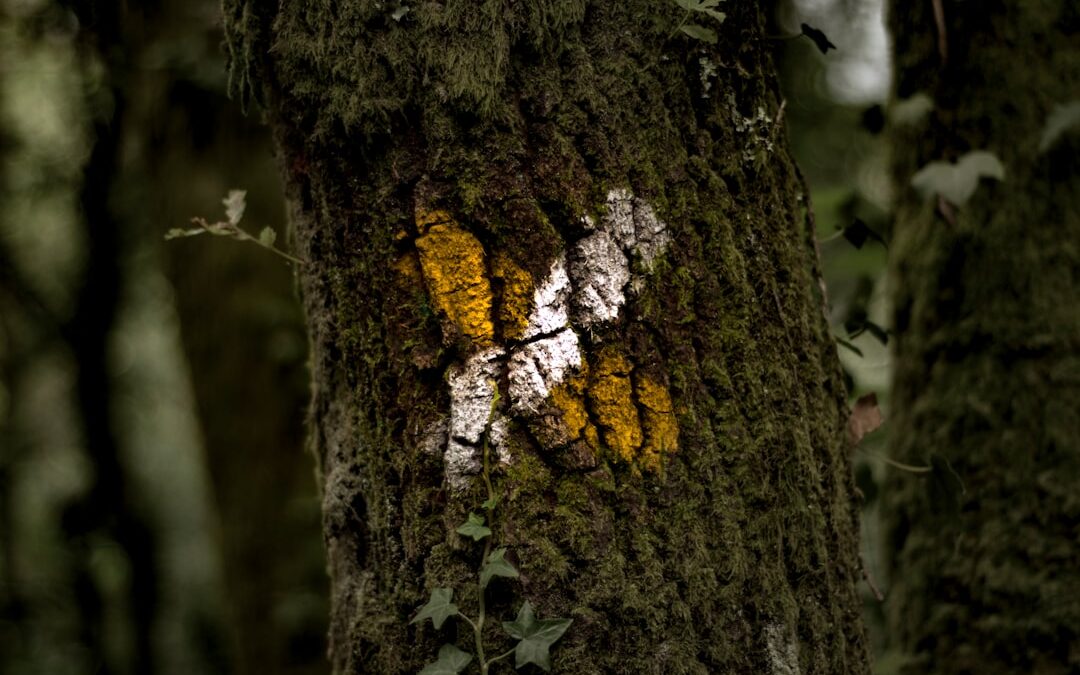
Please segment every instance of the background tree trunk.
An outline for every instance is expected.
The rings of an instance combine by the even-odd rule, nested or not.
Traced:
[[[855,587],[859,574],[853,489],[845,448],[845,397],[816,279],[812,220],[804,187],[786,151],[781,108],[760,9],[753,3],[728,3],[725,23],[701,15],[720,36],[714,46],[678,31],[683,9],[647,0],[612,3],[435,2],[404,6],[286,1],[277,8],[229,0],[224,7],[234,83],[266,102],[281,152],[299,253],[309,261],[299,273],[313,348],[312,440],[323,478],[324,526],[332,584],[331,655],[336,673],[415,673],[445,641],[473,651],[466,624],[407,624],[433,588],[454,588],[463,613],[476,615],[479,547],[454,532],[470,511],[481,511],[480,447],[492,445],[498,508],[493,537],[521,572],[519,580],[495,580],[488,591],[488,615],[509,621],[525,599],[541,615],[575,619],[554,655],[558,673],[859,673],[868,670]],[[511,646],[495,620],[485,634],[495,654]]]
[[[943,3],[944,25],[938,27],[931,2],[910,4],[893,12],[899,93],[904,99],[921,90],[934,98],[935,108],[921,125],[894,129],[896,176],[905,187],[917,169],[931,160],[954,160],[970,150],[990,150],[1005,164],[1004,181],[984,181],[969,202],[958,209],[919,200],[910,188],[902,194],[892,254],[896,341],[896,371],[893,399],[892,456],[900,461],[933,467],[926,476],[896,471],[885,494],[892,559],[889,610],[893,648],[908,657],[909,672],[958,673],[1077,672],[1080,666],[1080,550],[1077,546],[1080,409],[1080,281],[1080,169],[1076,126],[1043,152],[1038,146],[1050,112],[1080,93],[1080,9],[1074,2]]]

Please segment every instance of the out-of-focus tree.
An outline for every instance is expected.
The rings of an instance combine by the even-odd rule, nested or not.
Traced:
[[[899,97],[909,102],[922,99],[925,115],[916,123],[892,126],[895,172],[901,192],[892,256],[896,342],[891,455],[912,468],[892,471],[893,480],[884,493],[891,549],[889,609],[892,666],[911,673],[1076,673],[1080,667],[1080,251],[1080,4],[1066,0],[1035,2],[998,1],[896,3],[892,13]]]
[[[176,359],[177,353],[146,345],[161,337],[148,323],[176,320],[161,265],[162,234],[213,207],[235,180],[253,192],[252,218],[280,221],[280,198],[264,133],[225,99],[218,10],[214,3],[40,3],[3,4],[3,42],[4,130],[16,118],[23,126],[4,135],[0,291],[0,345],[2,459],[3,501],[3,573],[0,660],[15,672],[185,673],[190,672],[300,673],[324,670],[325,584],[311,459],[302,452],[300,430],[307,391],[303,366],[305,346],[289,270],[274,258],[219,242],[203,251],[198,242],[170,244],[168,254],[203,435],[221,532],[207,533],[207,495],[194,488],[201,460],[169,454],[197,444],[161,435],[190,432],[190,424],[164,426],[144,419],[187,395],[175,363],[150,363],[146,358]],[[57,393],[47,422],[35,390],[47,378]],[[226,584],[208,584],[219,555],[225,566]],[[51,466],[58,477],[34,483],[34,472]],[[64,501],[61,535],[51,504]],[[48,153],[57,142],[76,149]],[[78,224],[68,229],[53,227],[53,220]],[[68,86],[54,86],[58,70]],[[73,406],[61,395],[71,386]],[[34,103],[43,107],[34,123]]]

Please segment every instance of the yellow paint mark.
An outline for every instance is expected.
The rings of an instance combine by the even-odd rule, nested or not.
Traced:
[[[679,427],[668,388],[648,376],[635,377],[635,391],[641,413],[645,442],[640,453],[640,463],[649,469],[658,470],[665,455],[674,453],[678,448]]]
[[[415,251],[407,251],[397,257],[393,264],[394,269],[403,285],[420,288],[422,285],[422,275],[419,257]]]
[[[562,421],[566,428],[570,440],[577,440],[583,438],[590,447],[594,449],[599,448],[599,440],[596,428],[589,418],[585,403],[587,376],[587,367],[583,364],[581,372],[555,387],[551,391],[552,402],[562,413]]]
[[[448,212],[441,210],[429,210],[417,208],[415,214],[415,223],[419,232],[423,235],[431,225],[440,224],[454,225],[455,222]]]
[[[633,462],[642,443],[642,431],[637,408],[634,403],[632,386],[630,377],[631,365],[622,353],[610,347],[602,351],[590,378],[588,395],[596,414],[605,444],[627,462]]]
[[[425,233],[416,240],[423,275],[434,305],[465,335],[481,345],[488,345],[493,342],[494,330],[491,318],[492,296],[490,284],[486,274],[483,247],[476,237],[456,225],[445,212],[438,211],[427,213],[417,212],[417,226]]]
[[[493,275],[502,281],[502,292],[498,308],[498,313],[505,337],[513,339],[522,338],[528,325],[529,316],[532,306],[533,281],[531,275],[504,254],[496,254],[493,259]]]

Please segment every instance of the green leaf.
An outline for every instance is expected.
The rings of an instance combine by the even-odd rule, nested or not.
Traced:
[[[165,239],[168,240],[199,235],[204,233],[207,231],[202,228],[184,229],[180,228],[171,228],[165,235]]]
[[[1040,139],[1038,149],[1039,153],[1043,153],[1055,144],[1059,137],[1070,127],[1080,123],[1080,100],[1076,100],[1061,105],[1057,105],[1048,117]]]
[[[260,233],[259,240],[264,246],[271,247],[274,245],[277,236],[275,231],[272,227],[266,226]]]
[[[484,525],[484,517],[478,514],[470,512],[467,522],[458,527],[456,533],[472,538],[478,542],[492,534],[491,530]]]
[[[444,644],[440,649],[437,661],[426,666],[420,671],[419,675],[456,675],[466,668],[473,659],[472,655],[450,644]]]
[[[726,14],[717,10],[709,8],[704,7],[699,10],[720,22],[723,22],[726,18]]]
[[[933,161],[921,168],[911,179],[911,184],[925,200],[939,195],[954,205],[961,206],[967,202],[974,193],[981,177],[1003,180],[1005,176],[1004,167],[998,158],[991,152],[980,150],[966,153],[955,164],[943,161]]]
[[[391,18],[395,21],[399,22],[410,10],[409,6],[400,6],[391,13]]]
[[[499,497],[497,495],[491,497],[483,502],[481,506],[486,510],[490,510],[495,509],[499,501]]]
[[[827,37],[824,32],[805,23],[801,23],[801,34],[805,36],[811,40],[823,55],[830,49],[836,49],[836,47]]]
[[[459,614],[458,606],[452,603],[453,590],[448,588],[436,588],[432,592],[428,602],[421,608],[416,616],[411,620],[409,624],[420,622],[426,619],[430,618],[436,629],[441,628],[446,619]]]
[[[718,41],[715,31],[696,24],[685,24],[680,27],[680,30],[687,35],[695,39],[701,40],[710,44],[714,44]]]
[[[229,223],[233,225],[237,225],[243,216],[246,206],[246,190],[229,190],[228,195],[221,201],[225,207],[226,215]]]
[[[515,648],[515,667],[520,668],[531,662],[550,673],[551,663],[549,650],[552,644],[559,640],[572,623],[572,619],[559,618],[538,620],[535,615],[530,603],[525,601],[514,622],[503,622],[503,627],[512,637],[521,640]]]
[[[899,101],[890,106],[889,113],[889,119],[895,126],[905,126],[918,124],[934,109],[934,100],[924,92],[917,92],[910,97]]]
[[[519,574],[512,564],[504,559],[506,548],[504,547],[491,552],[480,573],[480,582],[481,588],[486,588],[492,578],[496,576],[511,578],[517,578]]]

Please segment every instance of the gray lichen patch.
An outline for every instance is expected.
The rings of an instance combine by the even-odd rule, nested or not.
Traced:
[[[567,328],[553,336],[528,343],[514,352],[510,358],[509,369],[509,391],[512,410],[519,413],[536,413],[541,405],[548,397],[552,388],[580,369],[582,359],[578,336],[572,329]]]
[[[765,152],[772,153],[774,149],[773,135],[774,131],[774,120],[767,113],[764,107],[759,106],[754,116],[746,118],[739,110],[733,93],[728,93],[728,107],[732,115],[732,119],[735,131],[745,136],[746,140],[743,152],[743,159],[748,162],[753,161],[759,149],[764,149]]]
[[[765,638],[770,668],[770,675],[801,675],[798,656],[798,644],[794,634],[783,623],[771,623],[765,626]]]

